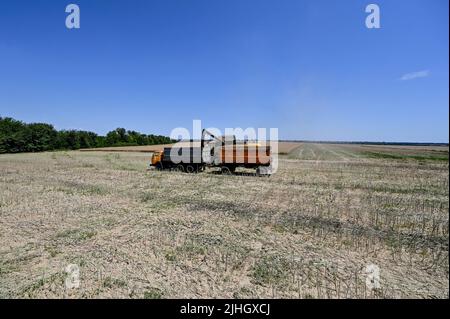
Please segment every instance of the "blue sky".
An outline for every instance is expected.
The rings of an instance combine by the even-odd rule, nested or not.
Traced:
[[[194,119],[200,119],[205,127],[278,127],[281,139],[449,142],[449,103],[448,0],[392,0],[388,1],[332,0],[293,1],[281,0],[73,0],[81,9],[81,28],[69,30],[65,26],[65,6],[72,2],[59,0],[23,1],[1,1],[0,10],[0,116],[9,116],[28,122],[49,122],[59,129],[86,129],[102,134],[117,127],[168,135],[173,128],[180,126],[190,128]],[[365,6],[376,2],[381,8],[381,29],[366,29],[365,24]]]

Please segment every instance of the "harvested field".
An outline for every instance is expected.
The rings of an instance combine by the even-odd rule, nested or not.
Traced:
[[[216,174],[211,170],[198,174],[147,170],[149,154],[135,152],[114,153],[102,152],[61,152],[0,155],[0,298],[183,298],[449,298],[449,200],[448,147],[435,149],[308,143],[293,145],[280,158],[279,171],[270,178],[251,176],[227,176]],[[80,287],[67,290],[65,268],[71,264],[79,266]],[[367,285],[368,271],[374,265],[380,269],[379,287],[371,288]]]
[[[297,148],[302,144],[298,142],[279,142],[278,145],[278,153],[281,155],[286,155],[293,151],[293,150]]]

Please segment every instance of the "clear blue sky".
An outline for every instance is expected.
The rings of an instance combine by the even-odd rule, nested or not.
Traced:
[[[142,0],[109,0],[1,1],[0,10],[0,116],[9,116],[28,122],[49,122],[59,129],[86,129],[102,134],[119,126],[148,133],[169,134],[172,128],[182,126],[190,128],[193,119],[201,119],[206,127],[278,127],[281,139],[449,142],[449,39],[448,0],[392,0],[388,1],[332,0]],[[71,30],[65,28],[65,6],[70,3],[79,4],[81,11],[81,29]],[[381,29],[366,29],[365,24],[365,5],[376,2],[381,8]]]

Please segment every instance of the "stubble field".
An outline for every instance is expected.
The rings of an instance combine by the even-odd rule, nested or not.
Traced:
[[[0,298],[266,298],[449,298],[449,194],[448,147],[392,147],[360,145],[299,144],[280,156],[279,171],[271,177],[219,175],[211,170],[198,174],[146,170],[150,154],[129,152],[60,152],[0,155]],[[68,264],[79,268],[79,288],[68,288],[66,284]],[[379,269],[379,282],[367,283],[368,270]]]

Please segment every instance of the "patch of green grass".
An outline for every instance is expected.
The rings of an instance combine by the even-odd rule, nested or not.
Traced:
[[[165,256],[166,260],[167,260],[171,262],[177,261],[175,260],[177,259],[176,252],[172,250],[167,252],[166,252]]]
[[[80,229],[70,229],[61,232],[56,235],[57,240],[58,239],[67,239],[76,242],[84,241],[89,239],[95,236],[97,233],[96,231],[88,229],[84,230]]]
[[[56,188],[57,191],[60,191],[70,195],[72,195],[76,193],[84,195],[104,195],[108,193],[108,191],[103,187],[99,185],[98,185],[83,183],[75,181],[65,181],[61,187]]]
[[[162,291],[160,289],[152,287],[148,288],[147,289],[144,293],[143,296],[144,299],[161,299],[163,295]]]
[[[107,288],[122,287],[126,287],[127,285],[126,281],[125,281],[121,279],[109,277],[106,277],[103,281],[103,287]]]
[[[57,256],[60,252],[56,247],[52,246],[46,246],[45,249],[45,251],[49,253],[49,254],[52,258]]]
[[[74,264],[81,268],[87,265],[87,261],[81,256],[76,256],[69,258],[70,264]]]
[[[143,193],[140,198],[142,202],[147,202],[151,201],[155,198],[154,194],[150,192],[145,192],[147,193]]]
[[[222,244],[224,241],[221,235],[215,235],[204,233],[200,233],[198,234],[189,234],[188,236],[189,240],[193,241],[199,245],[206,247],[216,247]]]
[[[81,231],[79,234],[78,238],[82,240],[86,240],[91,238],[95,236],[97,234],[96,231],[91,230],[87,230],[85,231]]]
[[[55,236],[58,238],[64,238],[71,237],[76,234],[77,234],[78,230],[65,230],[61,232],[60,232]]]
[[[47,277],[42,276],[42,277],[28,285],[22,288],[20,293],[19,294],[19,295],[28,297],[32,297],[34,292],[40,289],[46,285],[47,284],[48,285],[55,284],[59,286],[63,285],[65,278],[65,273],[61,272],[57,272]]]
[[[190,243],[185,243],[184,245],[177,247],[177,249],[176,250],[181,253],[189,256],[202,255],[206,254],[206,250],[207,251],[205,247],[194,242],[188,242]]]
[[[449,160],[448,153],[428,154],[419,155],[401,154],[385,153],[369,151],[362,152],[362,154],[366,157],[371,158],[390,159],[405,160],[432,161],[447,161]]]
[[[41,278],[29,285],[24,288],[23,293],[28,294],[29,294],[37,290],[45,285],[45,279],[43,278]]]
[[[107,217],[100,220],[99,225],[103,226],[104,227],[109,227],[113,226],[117,224],[117,220],[115,218],[111,217]]]
[[[362,155],[366,156],[364,157],[372,158],[391,159],[405,159],[405,157],[401,155],[395,154],[383,153],[368,151],[364,151],[366,152],[362,152]]]
[[[152,208],[157,211],[169,211],[175,209],[180,206],[180,204],[176,202],[172,201],[168,201],[168,200],[163,198],[162,200],[161,198],[157,200],[152,200],[150,203]]]
[[[264,256],[257,261],[252,270],[252,277],[257,284],[262,285],[281,285],[285,283],[289,276],[289,272],[292,265],[286,260],[281,257],[277,256]]]
[[[290,230],[285,227],[285,226],[278,224],[274,224],[273,226],[272,224],[272,229],[276,232],[280,233],[284,233],[289,231]]]
[[[6,261],[4,262],[0,262],[0,277],[2,277],[2,276],[19,270],[19,268],[16,264],[11,262]]]
[[[29,253],[27,254],[21,254],[17,257],[8,260],[4,259],[2,260],[0,257],[0,277],[3,275],[10,274],[8,273],[19,271],[21,267],[27,264],[33,260],[34,258],[39,257],[39,254],[35,253]]]
[[[101,195],[106,194],[106,191],[101,187],[97,185],[86,185],[88,186],[84,187],[82,192],[83,194],[92,195]]]
[[[422,161],[424,160],[437,161],[449,161],[448,153],[446,156],[438,155],[433,155],[429,154],[431,155],[422,155],[424,156],[418,155],[411,155],[407,157],[409,158]]]

